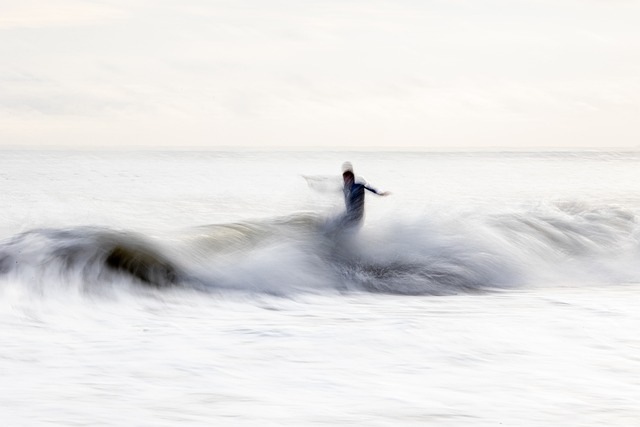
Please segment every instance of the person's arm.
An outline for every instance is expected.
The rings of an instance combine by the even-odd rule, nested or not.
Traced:
[[[330,193],[334,193],[341,192],[343,187],[341,182],[342,180],[334,176],[322,175],[311,176],[307,175],[301,175],[306,181],[308,186],[313,189],[320,192]]]
[[[386,191],[383,192],[379,191],[376,189],[365,184],[364,187],[366,189],[375,194],[382,196],[387,196],[391,194],[390,192]]]

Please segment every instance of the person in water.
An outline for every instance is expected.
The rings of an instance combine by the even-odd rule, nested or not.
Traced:
[[[386,196],[390,194],[389,192],[381,192],[376,189],[369,186],[366,183],[356,180],[351,163],[345,162],[342,167],[343,173],[343,189],[346,211],[341,220],[342,226],[349,227],[357,227],[361,225],[364,215],[365,190],[381,196]]]

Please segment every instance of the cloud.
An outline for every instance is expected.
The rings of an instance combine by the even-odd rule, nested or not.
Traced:
[[[122,10],[101,4],[91,3],[85,1],[63,0],[20,0],[20,1],[0,3],[0,30],[23,28],[33,28],[79,26],[95,25],[105,21],[124,18],[127,14]]]
[[[615,126],[621,141],[629,143],[638,136],[631,115],[638,112],[640,61],[640,31],[635,24],[638,8],[629,3],[614,3],[537,0],[476,2],[467,0],[326,1],[193,0],[185,4],[179,1],[105,0],[99,3],[69,0],[29,1],[0,6],[0,57],[0,113],[4,117],[0,131],[11,129],[11,141],[32,141],[35,136],[63,141],[94,141],[166,145],[181,140],[195,145],[290,144],[350,143],[418,145],[422,144],[495,145],[554,140],[554,132],[577,141],[585,138],[597,143],[589,128]],[[566,123],[577,125],[567,131]]]

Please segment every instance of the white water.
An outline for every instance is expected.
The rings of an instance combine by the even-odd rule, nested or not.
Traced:
[[[0,192],[3,196],[0,229],[0,410],[2,425],[400,425],[635,425],[640,417],[640,341],[639,266],[640,156],[635,153],[416,154],[412,153],[101,153],[3,152],[0,158]],[[311,228],[290,223],[304,212],[329,217],[341,210],[340,194],[315,192],[300,175],[338,175],[342,161],[349,160],[371,184],[394,193],[385,199],[367,195],[367,220],[359,235],[337,246],[322,240]],[[180,266],[185,275],[173,287],[158,289],[105,267],[101,253],[105,242],[93,237],[96,232],[141,239]],[[241,232],[228,233],[230,223],[240,223]]]

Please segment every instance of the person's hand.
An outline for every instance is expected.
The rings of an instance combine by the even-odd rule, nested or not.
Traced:
[[[387,191],[383,191],[385,192],[380,193],[380,196],[386,196],[391,195],[391,192]]]

